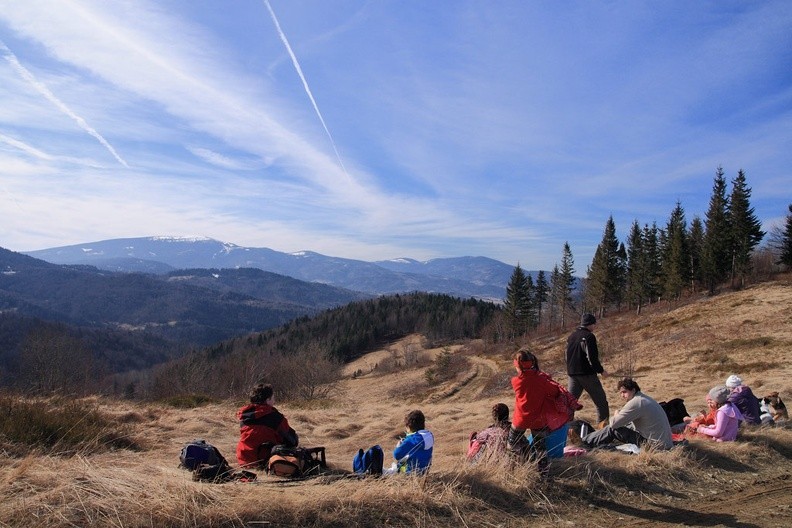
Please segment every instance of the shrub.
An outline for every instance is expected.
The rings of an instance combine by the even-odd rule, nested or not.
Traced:
[[[138,450],[140,446],[130,437],[127,427],[109,419],[93,405],[85,401],[62,398],[56,398],[29,400],[9,395],[0,395],[0,439],[9,452],[21,455],[37,450],[52,454],[71,455],[78,453],[85,454],[119,448]]]

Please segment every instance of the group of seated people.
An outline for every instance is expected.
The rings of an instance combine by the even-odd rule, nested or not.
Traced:
[[[674,434],[708,437],[718,441],[735,441],[741,423],[760,424],[759,401],[737,375],[730,375],[724,385],[712,388],[706,396],[707,410],[694,417],[686,417],[678,424],[671,424],[665,411],[659,403],[641,391],[637,381],[623,377],[616,386],[625,404],[611,419],[609,424],[595,430],[590,426],[579,435],[581,444],[588,449],[616,442],[669,450],[673,445]],[[538,360],[528,351],[519,351],[514,361],[517,374],[511,382],[515,391],[515,420],[509,422],[509,407],[501,402],[492,407],[493,424],[471,436],[468,460],[477,460],[520,452],[527,459],[537,459],[541,469],[546,469],[547,459],[562,456],[569,424],[579,403],[572,397],[569,410],[542,404],[545,399],[567,391],[538,369]],[[240,465],[247,468],[264,468],[274,445],[298,446],[298,436],[285,417],[274,406],[274,391],[271,385],[259,384],[251,391],[249,403],[237,411],[241,434],[235,454]],[[426,429],[424,413],[414,409],[405,416],[406,435],[393,450],[394,464],[384,473],[425,473],[431,465],[435,437]],[[548,453],[550,443],[554,452]]]
[[[273,387],[268,384],[258,384],[250,393],[250,403],[236,411],[240,426],[240,438],[237,445],[236,458],[241,467],[255,469],[265,469],[274,445],[298,446],[299,438],[294,429],[290,427],[287,419],[274,406],[275,399]],[[425,416],[421,410],[412,410],[406,416],[404,422],[406,434],[399,442],[393,452],[395,463],[384,473],[425,473],[431,465],[434,443],[433,434],[425,428]]]

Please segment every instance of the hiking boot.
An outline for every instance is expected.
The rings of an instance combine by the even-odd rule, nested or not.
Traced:
[[[608,419],[600,421],[597,425],[597,428],[598,430],[602,429],[606,426],[608,425]]]

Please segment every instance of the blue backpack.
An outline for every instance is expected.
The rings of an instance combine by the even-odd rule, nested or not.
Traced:
[[[195,470],[202,464],[212,466],[223,465],[227,465],[226,460],[217,448],[202,439],[197,439],[190,442],[183,447],[180,456],[180,466],[191,471]]]
[[[365,451],[361,448],[353,459],[353,472],[360,474],[381,475],[383,471],[384,454],[380,445],[375,445]]]

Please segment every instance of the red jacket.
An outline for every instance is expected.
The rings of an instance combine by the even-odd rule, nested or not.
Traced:
[[[273,407],[265,404],[249,404],[238,410],[237,414],[240,424],[240,439],[237,446],[236,455],[240,465],[251,465],[265,463],[269,459],[271,446],[282,444],[295,446],[299,443],[296,433],[290,427],[286,418]]]
[[[548,374],[537,370],[523,370],[521,374],[510,379],[515,393],[515,409],[512,423],[515,428],[522,429],[541,429],[546,427],[552,431],[557,429],[569,421],[570,417],[569,411],[556,404],[556,398],[562,389]]]

